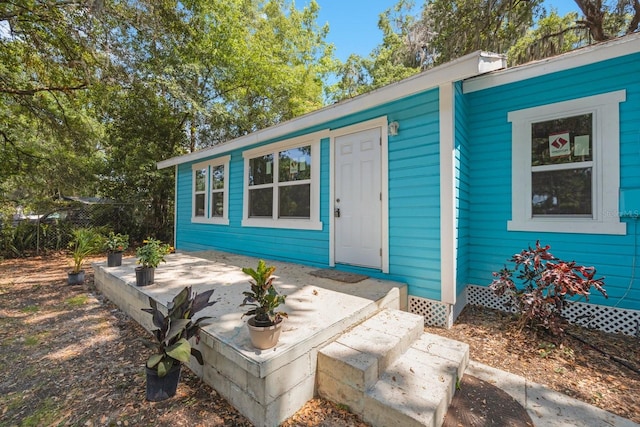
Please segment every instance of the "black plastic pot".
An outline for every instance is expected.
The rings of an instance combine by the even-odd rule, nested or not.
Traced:
[[[122,252],[107,252],[107,267],[114,267],[121,266],[122,260]]]
[[[151,267],[135,267],[136,277],[136,286],[145,286],[150,285],[154,283],[155,269]]]
[[[82,270],[78,272],[68,272],[68,284],[71,285],[84,284],[85,274],[84,270]]]
[[[168,399],[176,394],[177,386],[179,382],[181,370],[181,364],[175,364],[164,377],[159,377],[156,370],[145,367],[146,371],[146,399],[149,401],[156,402]]]

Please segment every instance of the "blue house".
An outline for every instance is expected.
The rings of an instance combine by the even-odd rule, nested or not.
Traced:
[[[450,325],[466,303],[499,306],[486,287],[511,255],[540,240],[558,257],[596,267],[605,278],[609,299],[594,294],[587,304],[573,304],[570,315],[605,330],[636,334],[640,323],[640,306],[638,217],[640,213],[640,35],[635,34],[547,59],[507,69],[504,57],[480,51],[380,89],[214,147],[159,162],[158,168],[174,167],[176,180],[175,247],[181,251],[217,250],[365,274],[408,283],[410,311],[424,315],[428,324]]]

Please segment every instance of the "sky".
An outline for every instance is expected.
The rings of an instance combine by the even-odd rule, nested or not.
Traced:
[[[316,0],[320,7],[318,25],[329,23],[330,30],[327,41],[335,45],[335,56],[344,62],[352,52],[365,57],[382,41],[382,33],[377,26],[379,14],[397,4],[397,0]],[[545,0],[545,6],[556,8],[561,16],[571,11],[578,11],[577,7],[573,0]],[[300,7],[310,3],[306,0],[297,0],[296,5]],[[415,4],[423,4],[419,0]]]

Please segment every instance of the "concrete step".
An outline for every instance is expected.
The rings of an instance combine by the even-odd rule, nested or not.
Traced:
[[[317,379],[321,393],[325,391],[330,394],[334,400],[343,394],[352,394],[352,390],[360,395],[368,388],[375,384],[381,373],[408,349],[423,333],[424,321],[421,316],[402,311],[385,309],[342,335],[338,339],[321,349],[318,354]],[[333,389],[334,380],[338,380],[345,389]],[[330,386],[325,388],[326,383]]]
[[[322,397],[347,406],[355,413],[374,426],[402,425],[413,426],[440,426],[454,392],[457,378],[461,377],[468,363],[468,345],[424,332],[424,317],[396,310],[384,310],[341,336],[335,341],[319,351],[316,377],[318,394]]]
[[[387,426],[396,425],[421,427],[422,426],[437,427],[441,426],[456,389],[456,384],[468,364],[468,345],[425,333],[415,344],[381,375],[375,385],[366,391],[363,405],[364,409],[361,415],[364,420],[374,426]]]

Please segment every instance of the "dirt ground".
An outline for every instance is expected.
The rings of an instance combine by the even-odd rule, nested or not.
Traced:
[[[175,397],[163,402],[153,403],[145,401],[145,376],[143,367],[149,351],[139,340],[148,334],[94,289],[92,271],[88,267],[85,285],[68,286],[65,281],[70,259],[66,254],[51,254],[45,257],[0,261],[0,426],[43,426],[50,425],[103,426],[251,426],[249,422],[211,388],[185,368]],[[512,372],[640,423],[640,400],[636,397],[640,386],[638,340],[630,337],[620,337],[572,328],[571,332],[598,347],[625,360],[634,369],[630,369],[569,336],[562,343],[543,336],[536,342],[513,330],[511,318],[503,313],[470,307],[463,312],[458,322],[452,330],[430,329],[426,330],[470,343],[472,358],[486,364]],[[312,426],[360,427],[367,425],[343,408],[321,399],[314,399],[284,423],[283,427]]]
[[[504,312],[475,306],[466,306],[452,329],[425,328],[426,331],[468,343],[470,347],[470,358],[490,366],[522,376],[530,381],[542,384],[564,394],[640,423],[640,399],[638,395],[640,388],[640,339],[631,336],[610,334],[569,325],[566,329],[567,334],[561,339],[542,333],[536,337],[527,331],[519,331],[511,315]]]

